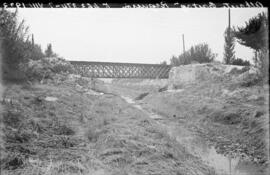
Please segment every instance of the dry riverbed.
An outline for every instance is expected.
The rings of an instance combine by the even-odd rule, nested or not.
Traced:
[[[190,84],[185,85],[175,90],[166,90],[166,88],[159,86],[152,86],[150,80],[148,85],[144,81],[141,85],[136,80],[134,84],[131,80],[124,80],[122,81],[107,85],[107,90],[129,98],[133,100],[134,106],[139,105],[141,109],[148,111],[149,114],[161,116],[158,120],[161,125],[167,126],[167,133],[175,137],[178,142],[183,145],[194,155],[199,157],[215,169],[218,174],[245,175],[261,175],[269,173],[269,129],[268,94],[269,90],[267,86],[263,87],[259,85],[245,86],[230,82],[211,82],[207,81]]]
[[[160,123],[156,118],[150,117],[152,114],[124,99],[114,93],[109,93],[103,89],[108,87],[101,84],[100,89],[96,88],[99,92],[91,90],[88,82],[85,80],[68,81],[64,78],[55,82],[50,82],[45,84],[23,85],[6,85],[4,95],[1,101],[4,110],[1,117],[1,125],[3,142],[1,142],[1,174],[23,174],[27,175],[36,174],[69,174],[118,175],[153,174],[184,175],[212,175],[216,174],[215,170],[206,164],[204,160],[190,152],[190,149],[180,142],[175,135],[169,132],[167,125]]]

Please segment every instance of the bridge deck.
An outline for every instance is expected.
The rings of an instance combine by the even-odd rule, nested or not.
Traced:
[[[128,63],[106,62],[99,62],[77,61],[70,61],[70,62],[75,68],[77,72],[78,73],[84,76],[87,76],[95,78],[146,78],[150,79],[159,78],[168,78],[169,76],[169,72],[171,68],[172,67],[168,65],[154,64],[148,64],[132,63]]]

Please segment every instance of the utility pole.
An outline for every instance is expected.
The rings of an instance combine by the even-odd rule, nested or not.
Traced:
[[[183,53],[185,59],[185,47],[184,34],[182,34],[183,46]]]

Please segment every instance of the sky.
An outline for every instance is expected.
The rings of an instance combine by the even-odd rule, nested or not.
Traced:
[[[113,8],[107,9],[103,8],[91,9],[70,9],[65,8],[59,9],[39,8],[30,8],[26,9],[20,8],[19,13],[20,19],[25,19],[26,24],[30,27],[29,33],[34,35],[35,42],[41,44],[43,51],[50,42],[54,51],[60,56],[68,60],[119,62],[142,63],[159,63],[165,60],[168,62],[173,55],[177,56],[183,52],[183,47],[182,36],[184,33],[185,45],[185,50],[188,50],[191,46],[202,43],[207,43],[213,52],[218,54],[216,60],[222,61],[224,49],[224,32],[228,24],[228,8],[197,8],[166,8],[164,9],[150,8],[145,9],[139,8],[128,9],[124,8]],[[267,8],[231,8],[231,26],[244,26],[246,22],[252,17],[263,11],[267,12]],[[235,55],[240,58],[251,61],[253,56],[253,51],[246,47],[236,43],[235,48]]]

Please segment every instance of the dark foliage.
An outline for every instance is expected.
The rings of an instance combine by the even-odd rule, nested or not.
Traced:
[[[242,27],[237,27],[237,29],[234,28],[234,35],[238,40],[239,43],[246,46],[251,48],[255,50],[259,50],[266,47],[266,44],[268,41],[267,35],[268,31],[268,18],[264,12],[257,15],[258,16],[251,18],[247,23],[246,21],[246,26]]]
[[[268,82],[269,80],[269,50],[268,39],[269,41],[268,35],[269,27],[268,20],[268,16],[263,12],[257,15],[249,20],[244,27],[239,27],[236,29],[234,29],[234,34],[236,38],[237,38],[239,43],[252,49],[254,49],[255,56],[254,57],[254,61],[255,65],[260,71],[260,77],[265,80],[264,81]]]
[[[165,61],[163,61],[159,64],[163,65],[167,65],[167,62]]]
[[[176,66],[190,64],[193,62],[204,63],[212,62],[216,58],[217,54],[213,53],[212,52],[208,45],[209,44],[203,43],[202,44],[198,44],[194,46],[192,46],[189,50],[182,54],[177,57],[173,56],[170,61],[170,64],[174,66]]]
[[[244,60],[240,58],[236,58],[238,59],[234,59],[231,63],[233,65],[247,66],[250,66],[250,62],[248,60]]]
[[[232,64],[233,60],[234,62],[235,56],[235,50],[234,52],[235,43],[234,45],[235,40],[232,34],[232,30],[229,28],[227,28],[224,34],[225,39],[224,52],[224,59],[223,59],[225,64]]]
[[[55,57],[58,55],[54,53],[52,49],[52,44],[51,43],[47,45],[47,49],[45,51],[45,56],[48,57]]]
[[[3,79],[13,80],[25,78],[23,72],[19,70],[20,64],[26,63],[30,59],[36,60],[44,57],[44,55],[39,45],[37,45],[30,41],[29,42],[28,28],[25,24],[24,20],[20,21],[19,22],[17,18],[18,14],[17,10],[13,12],[4,9],[0,9],[0,26],[1,32],[0,34],[2,38],[1,42],[2,46],[2,63]],[[32,40],[33,41],[33,37]]]

